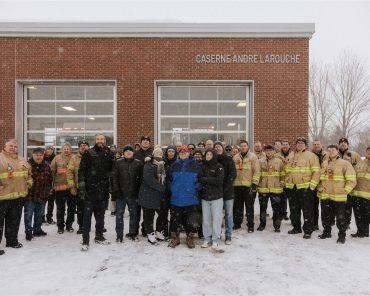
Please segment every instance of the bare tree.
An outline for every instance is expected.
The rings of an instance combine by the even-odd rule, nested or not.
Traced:
[[[333,114],[332,106],[331,101],[329,97],[329,92],[330,88],[329,83],[329,67],[326,65],[322,65],[320,66],[315,63],[310,64],[309,89],[309,132],[311,139],[320,139],[323,143],[328,135],[329,129],[329,124]]]
[[[362,126],[365,120],[364,112],[367,111],[370,102],[369,91],[369,78],[366,74],[365,68],[362,61],[355,55],[345,51],[335,63],[332,72],[332,78],[330,81],[330,87],[336,110],[334,114],[335,125],[337,125],[341,132],[341,136],[347,137],[352,136],[352,139]]]

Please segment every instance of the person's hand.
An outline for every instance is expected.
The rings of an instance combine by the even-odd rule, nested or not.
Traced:
[[[257,185],[253,183],[250,188],[250,192],[253,193],[257,192],[257,188],[258,186]]]
[[[70,189],[70,193],[74,196],[78,195],[77,194],[77,190],[76,187],[71,187]]]
[[[313,185],[309,185],[311,186],[309,187],[311,191],[315,191],[315,187]]]

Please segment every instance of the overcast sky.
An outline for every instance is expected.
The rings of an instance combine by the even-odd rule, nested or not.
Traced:
[[[310,48],[311,52],[311,59],[329,62],[345,50],[349,50],[359,55],[370,66],[370,1],[258,1],[233,1],[229,0],[219,1],[130,1],[69,1],[6,1],[0,0],[0,21],[124,21],[150,21],[197,22],[314,22],[316,26],[316,32],[311,40]]]

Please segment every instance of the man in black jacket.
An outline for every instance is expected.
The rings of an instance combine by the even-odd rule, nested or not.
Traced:
[[[124,226],[123,217],[126,205],[127,204],[130,215],[129,226],[129,233],[126,234],[126,237],[134,241],[137,241],[138,229],[137,213],[138,201],[138,194],[142,179],[143,164],[138,160],[133,158],[134,154],[134,148],[127,144],[123,149],[123,157],[115,162],[112,173],[112,196],[116,196],[116,226],[117,242],[123,242],[123,231]]]
[[[231,242],[232,231],[234,226],[233,223],[233,212],[234,194],[234,190],[233,183],[236,177],[236,170],[234,162],[231,156],[225,152],[224,145],[220,142],[215,142],[214,147],[216,151],[218,163],[222,165],[224,169],[223,190],[223,199],[224,205],[223,205],[225,212],[225,244],[229,245]]]
[[[91,227],[91,220],[93,212],[96,222],[96,226],[95,243],[104,243],[106,240],[103,235],[104,225],[104,215],[106,208],[106,202],[109,197],[109,183],[114,157],[110,150],[105,144],[106,140],[104,135],[98,133],[95,137],[95,146],[83,154],[80,165],[78,174],[79,186],[79,194],[85,201],[83,224],[83,243],[82,250],[87,250],[89,245],[89,235]]]

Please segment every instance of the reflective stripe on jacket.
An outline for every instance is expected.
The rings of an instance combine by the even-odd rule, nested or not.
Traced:
[[[355,166],[355,167],[357,178],[357,183],[355,188],[354,189],[351,193],[352,195],[370,200],[370,159],[366,159],[361,161]]]
[[[56,191],[60,191],[67,190],[69,186],[68,187],[67,176],[67,167],[69,162],[71,158],[71,155],[67,156],[62,154],[58,154],[53,160],[51,164],[51,168],[53,177],[53,189]]]
[[[261,170],[261,176],[258,187],[258,192],[263,194],[264,193],[268,193],[283,194],[284,175],[285,177],[284,166],[282,160],[275,156],[270,159],[264,158],[259,159],[260,166]]]
[[[248,152],[243,158],[240,152],[233,157],[233,159],[236,167],[237,175],[236,179],[234,181],[234,186],[241,186],[250,187],[252,183],[258,185],[260,177],[260,165],[257,157],[255,154],[248,151]]]
[[[78,186],[78,171],[82,157],[82,156],[78,151],[78,153],[72,156],[68,164],[67,169],[67,182],[69,187],[73,187],[77,188]]]

